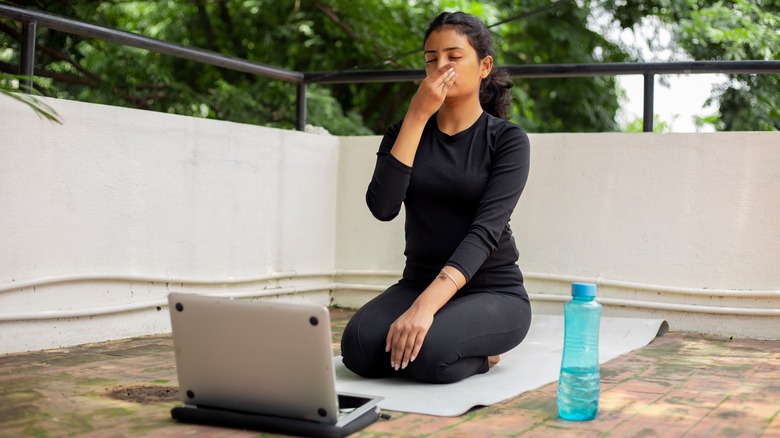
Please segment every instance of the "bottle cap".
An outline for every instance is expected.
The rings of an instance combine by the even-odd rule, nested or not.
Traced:
[[[596,295],[597,288],[596,284],[588,283],[572,283],[572,297],[595,297]]]

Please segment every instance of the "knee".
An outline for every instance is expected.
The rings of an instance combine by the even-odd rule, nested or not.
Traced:
[[[378,346],[372,336],[364,330],[360,330],[359,320],[353,318],[346,326],[342,335],[341,342],[341,346],[342,362],[349,370],[362,377],[380,377],[384,375],[380,370],[377,355],[385,351]]]
[[[342,359],[343,363],[352,371],[361,374],[354,368],[360,368],[359,363],[361,362],[360,341],[358,338],[358,332],[354,318],[347,324],[344,330],[340,341]]]

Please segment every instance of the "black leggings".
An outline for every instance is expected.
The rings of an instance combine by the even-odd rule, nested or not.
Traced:
[[[531,319],[530,304],[519,295],[491,292],[483,292],[454,297],[438,311],[416,359],[403,370],[395,371],[390,364],[390,353],[385,351],[387,333],[391,324],[408,309],[419,295],[419,291],[401,282],[394,285],[359,309],[345,328],[341,342],[343,362],[348,369],[363,377],[372,378],[385,377],[402,374],[416,380],[435,383],[449,383],[458,381],[475,374],[484,373],[489,370],[487,357],[507,352],[519,344],[527,334]]]

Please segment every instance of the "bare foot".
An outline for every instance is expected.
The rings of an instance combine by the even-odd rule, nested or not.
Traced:
[[[488,364],[489,368],[491,368],[498,364],[501,361],[502,357],[501,355],[496,355],[494,356],[488,356]]]

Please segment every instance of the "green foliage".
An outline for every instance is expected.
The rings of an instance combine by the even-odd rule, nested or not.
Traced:
[[[55,123],[62,124],[60,117],[56,110],[45,102],[37,98],[34,94],[39,94],[35,88],[27,84],[26,81],[36,81],[36,79],[28,76],[14,75],[0,72],[0,95],[4,95],[19,102],[24,105],[28,106],[38,117]]]
[[[315,86],[310,86],[308,92],[308,115],[310,120],[326,120],[331,121],[326,128],[331,132],[348,132],[352,135],[373,135],[373,131],[362,125],[362,120],[359,114],[353,110],[347,111],[346,114],[342,113],[340,106],[326,88]]]
[[[676,45],[697,60],[780,60],[780,53],[777,49],[780,45],[780,2],[772,0],[606,0],[605,7],[614,10],[615,17],[624,28],[632,28],[645,17],[656,16],[672,28]],[[719,108],[718,121],[712,124],[718,129],[729,130],[780,130],[780,95],[777,91],[780,87],[780,79],[777,74],[769,75],[731,75],[726,86],[718,88],[708,102]]]
[[[619,48],[588,28],[587,19],[591,12],[586,1],[582,7],[574,2],[565,2],[557,7],[521,20],[511,22],[494,28],[496,35],[498,63],[506,65],[609,62],[627,61],[627,56]],[[515,110],[511,119],[530,132],[596,132],[617,130],[615,119],[618,108],[617,84],[614,77],[549,79],[515,79]],[[494,1],[496,8],[505,11],[517,11],[516,2],[509,0]],[[548,1],[523,1],[523,11],[549,5]]]
[[[711,115],[707,116],[695,116],[694,119],[695,126],[700,129],[706,126],[710,126],[717,130],[722,130],[723,124],[720,119],[719,115]]]
[[[626,52],[589,27],[595,8],[614,11],[614,18],[626,28],[652,15],[674,26],[676,43],[696,59],[778,59],[778,1],[643,0],[564,1],[534,0],[519,2],[512,0],[417,0],[314,0],[304,1],[252,0],[80,0],[68,2],[53,0],[15,1],[16,3],[76,19],[268,65],[303,72],[324,72],[357,69],[390,69],[423,68],[422,35],[427,23],[442,10],[463,10],[478,16],[489,25],[530,11],[534,13],[492,28],[497,52],[496,65],[610,62],[631,61]],[[282,81],[255,76],[39,27],[36,57],[36,89],[47,96],[286,128],[294,127],[296,86]],[[531,132],[587,132],[619,130],[615,120],[621,93],[613,76],[563,79],[515,79],[512,120]],[[338,135],[382,134],[388,125],[401,119],[418,84],[407,82],[375,84],[311,85],[307,91],[309,124],[321,126]],[[777,75],[735,76],[711,98],[719,105],[717,126],[726,129],[778,129]],[[20,25],[8,20],[0,20],[0,71],[14,73],[19,60]]]
[[[624,132],[631,133],[639,133],[644,132],[644,118],[640,117],[628,123],[624,128]],[[654,115],[653,120],[653,133],[666,133],[671,132],[671,126],[666,122],[661,120],[659,115]]]

